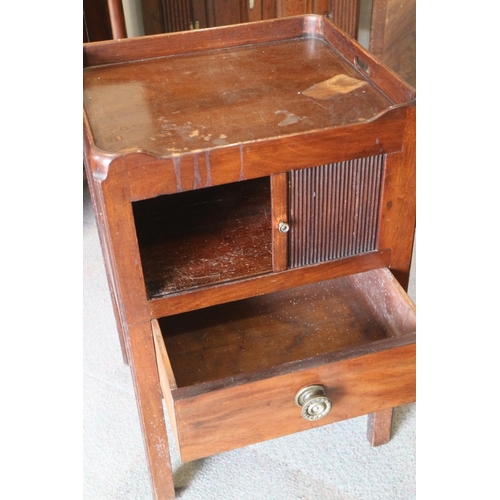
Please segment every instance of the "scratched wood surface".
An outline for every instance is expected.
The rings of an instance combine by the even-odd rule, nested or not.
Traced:
[[[337,126],[362,123],[371,119],[394,104],[323,40],[311,37],[232,48],[226,48],[194,54],[162,57],[130,63],[89,67],[84,70],[84,102],[97,146],[104,150],[116,153],[139,149],[144,149],[157,155],[170,155]]]
[[[387,338],[415,333],[415,312],[389,273],[383,270],[376,270],[365,273],[299,287],[270,294],[165,318],[159,320],[175,378],[178,387],[189,386],[224,378],[264,371],[277,366],[371,343]],[[370,291],[374,281],[378,287],[377,292]]]
[[[272,244],[270,183],[269,176],[244,182],[235,183],[150,199],[134,203],[134,215],[148,297],[153,298],[167,294],[272,271]]]

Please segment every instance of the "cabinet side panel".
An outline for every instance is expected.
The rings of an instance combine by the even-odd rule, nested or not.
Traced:
[[[145,35],[159,34],[164,32],[164,18],[162,0],[141,0],[142,13],[144,29]]]
[[[377,249],[378,218],[384,160],[384,154],[370,157],[293,171],[290,176],[290,267],[295,268],[373,251]]]
[[[370,51],[374,56],[408,82],[411,86],[416,87],[416,0],[374,0],[373,6],[370,35]]]
[[[385,170],[383,197],[381,201],[380,227],[379,244],[380,248],[390,248],[392,253],[390,269],[405,290],[407,289],[409,277],[416,223],[416,107],[411,107],[407,109],[408,117],[405,132],[403,148],[401,152],[387,155]]]

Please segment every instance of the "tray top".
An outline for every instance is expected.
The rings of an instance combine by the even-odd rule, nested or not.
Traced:
[[[159,156],[168,156],[229,145],[369,121],[395,104],[323,39],[316,37],[303,37],[286,40],[205,51],[191,54],[169,56],[84,68],[84,103],[96,146],[110,153],[121,153],[142,149]]]

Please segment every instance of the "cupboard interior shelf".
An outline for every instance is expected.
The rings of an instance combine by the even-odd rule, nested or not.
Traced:
[[[252,180],[158,197],[134,203],[134,215],[147,291],[149,298],[158,298],[169,294],[264,273],[272,271],[271,199],[269,176]]]

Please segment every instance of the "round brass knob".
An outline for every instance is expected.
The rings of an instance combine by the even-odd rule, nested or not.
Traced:
[[[332,406],[331,401],[326,395],[325,387],[321,385],[312,385],[303,388],[297,392],[295,399],[295,403],[302,408],[301,414],[304,419],[314,421],[322,418],[330,412]]]

